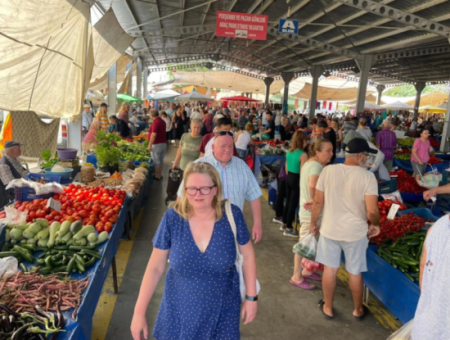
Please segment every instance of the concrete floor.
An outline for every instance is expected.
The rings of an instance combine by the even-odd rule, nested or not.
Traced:
[[[293,259],[292,246],[296,243],[296,239],[283,237],[278,224],[271,223],[273,212],[265,199],[261,198],[263,221],[263,240],[255,246],[258,268],[258,276],[262,289],[259,302],[257,318],[249,325],[240,327],[242,339],[275,340],[301,339],[348,340],[385,340],[391,333],[381,326],[372,314],[359,323],[352,316],[353,307],[349,289],[339,281],[335,296],[335,318],[331,321],[326,321],[316,303],[322,298],[320,283],[315,291],[305,291],[288,284],[293,268]],[[166,209],[164,202],[168,170],[172,165],[176,150],[170,146],[165,162],[164,181],[154,182],[151,188],[150,197],[144,208],[142,219],[129,259],[105,339],[131,339],[130,325],[142,278],[152,251],[152,240],[162,216]],[[147,317],[150,336],[152,331],[164,289],[164,278],[162,278],[148,308]],[[248,225],[253,225],[248,203],[243,211]]]

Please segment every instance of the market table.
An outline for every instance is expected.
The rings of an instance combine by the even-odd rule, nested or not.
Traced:
[[[59,334],[56,340],[66,339],[87,340],[91,339],[92,327],[92,319],[99,300],[104,283],[107,277],[110,266],[112,267],[115,293],[117,293],[117,282],[115,258],[121,238],[124,232],[126,217],[128,210],[128,205],[129,197],[127,197],[119,214],[119,219],[109,235],[108,241],[104,243],[97,248],[102,254],[102,258],[82,274],[75,274],[71,275],[72,278],[80,280],[88,276],[90,277],[89,284],[83,295],[82,301],[79,307],[75,321],[71,319],[72,310],[64,312],[65,324],[64,328],[66,331]]]
[[[379,247],[375,245],[369,245],[367,253],[367,263],[368,271],[363,274],[364,283],[375,296],[404,324],[414,318],[415,313],[419,299],[420,293],[418,283],[410,281],[400,270],[395,268],[379,256],[376,252]]]

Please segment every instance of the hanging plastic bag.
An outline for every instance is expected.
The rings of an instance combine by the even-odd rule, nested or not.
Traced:
[[[0,259],[0,278],[6,278],[17,273],[18,269],[18,260],[14,257],[10,256],[5,258]]]
[[[293,252],[298,255],[313,261],[315,260],[317,248],[317,241],[315,237],[311,234],[309,234],[301,241],[293,246]]]
[[[402,326],[402,327],[390,336],[387,340],[412,340],[412,336],[411,336],[413,328],[413,320],[410,321]]]
[[[0,224],[11,225],[21,225],[25,223],[26,223],[27,213],[28,215],[28,210],[21,212],[13,206],[8,206],[4,208],[6,215],[5,219],[0,219]]]

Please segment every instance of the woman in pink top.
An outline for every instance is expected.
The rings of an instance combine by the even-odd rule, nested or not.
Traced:
[[[92,123],[91,122],[90,128],[88,132],[82,142],[82,147],[83,151],[87,154],[90,149],[95,142],[95,140],[97,133],[101,128],[101,123],[99,117],[96,117]]]
[[[428,162],[430,158],[430,152],[434,152],[433,148],[431,147],[429,139],[428,139],[430,134],[428,129],[423,129],[420,135],[420,137],[415,140],[412,150],[411,161],[412,167],[414,171],[414,174],[418,180],[425,172]]]

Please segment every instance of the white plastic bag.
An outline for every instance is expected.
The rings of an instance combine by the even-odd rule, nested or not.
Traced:
[[[9,256],[11,257],[1,258],[0,261],[0,278],[8,277],[17,273],[18,269],[18,261],[15,257]]]
[[[402,326],[402,327],[390,336],[387,340],[412,340],[412,336],[411,336],[413,328],[413,320],[410,321]]]
[[[0,224],[11,225],[20,225],[26,223],[27,213],[28,215],[28,210],[21,212],[19,210],[12,206],[8,206],[4,208],[6,215],[5,219],[0,219]]]
[[[315,261],[316,254],[317,248],[317,241],[315,237],[311,234],[309,234],[301,241],[293,246],[293,252],[298,255],[313,261]]]

